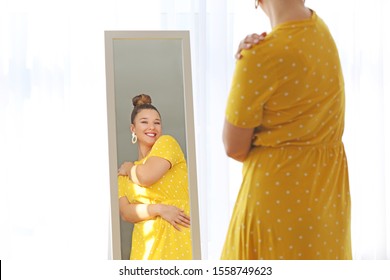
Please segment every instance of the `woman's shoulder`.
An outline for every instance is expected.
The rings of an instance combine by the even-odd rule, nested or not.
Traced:
[[[181,150],[180,144],[178,142],[173,136],[169,135],[163,135],[159,137],[159,138],[156,142],[153,147],[153,150],[157,151],[158,150],[164,150],[168,151],[169,150],[173,151],[177,151]]]
[[[157,142],[162,143],[177,143],[177,140],[172,136],[167,134],[165,135],[161,135],[157,141],[156,144]]]
[[[237,61],[237,65],[240,65],[245,68],[249,67],[253,67],[253,69],[262,69],[259,67],[273,61],[272,59],[263,60],[265,56],[271,58],[279,55],[281,47],[278,45],[281,45],[279,41],[280,39],[275,36],[272,32],[271,34],[269,34],[262,40],[257,44],[253,46],[249,49],[245,49],[241,51],[243,58]]]
[[[159,137],[159,138],[153,146],[152,150],[151,151],[148,156],[149,157],[155,156],[164,158],[169,160],[171,163],[173,165],[181,161],[184,156],[183,152],[178,142],[173,136],[169,135],[163,135]]]

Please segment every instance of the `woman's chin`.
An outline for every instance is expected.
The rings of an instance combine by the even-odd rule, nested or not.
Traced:
[[[152,147],[157,140],[159,138],[155,137],[148,137],[146,138],[141,140],[140,142],[145,145],[148,146]]]

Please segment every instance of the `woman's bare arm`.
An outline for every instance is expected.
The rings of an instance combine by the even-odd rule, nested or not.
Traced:
[[[136,223],[156,218],[158,216],[162,217],[163,219],[167,221],[178,230],[181,231],[179,226],[190,227],[190,217],[185,214],[183,210],[171,205],[159,204],[136,204],[130,203],[126,197],[120,197],[119,202],[120,214],[123,220],[128,221],[126,222]]]
[[[254,132],[254,129],[250,128],[243,128],[237,127],[231,124],[226,120],[225,120],[223,132],[223,141],[225,148],[226,154],[230,157],[238,161],[243,162],[249,153]],[[252,34],[247,36],[240,42],[235,56],[238,60],[242,58],[241,52],[248,49],[264,40],[266,35],[268,35],[264,32],[260,34]]]
[[[223,132],[223,141],[225,148],[226,153],[229,157],[241,162],[245,160],[250,150],[254,129],[252,128],[242,128],[235,126],[231,124],[226,120],[225,120]]]
[[[162,178],[162,177],[171,167],[171,163],[167,160],[163,158],[153,156],[148,158],[144,164],[135,165],[131,162],[124,162],[121,166],[118,171],[118,175],[127,175],[135,183],[140,186],[147,187],[152,185]]]
[[[153,157],[148,158],[144,164],[137,165],[135,170],[136,171],[132,173],[130,178],[135,181],[139,181],[136,183],[145,187],[151,186],[162,178],[164,174],[168,172],[171,167],[171,163],[167,160],[156,156],[151,156]]]

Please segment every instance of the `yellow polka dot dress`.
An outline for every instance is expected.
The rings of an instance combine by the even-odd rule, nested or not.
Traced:
[[[344,94],[344,83],[337,49],[325,23],[313,12],[311,19],[286,23],[276,26],[263,42],[251,49],[243,52],[243,58],[237,62],[226,111],[226,120],[237,127],[248,128],[255,128],[253,147],[243,165],[243,180],[232,216],[221,257],[225,259],[351,259],[350,216],[350,198],[347,161],[342,141],[345,105]]]
[[[187,215],[190,213],[189,200],[187,170],[186,162],[182,151],[176,140],[172,136],[166,135],[162,135],[156,142],[147,157],[140,161],[135,162],[136,165],[143,164],[149,158],[154,156],[163,158],[169,161],[172,167],[160,180],[151,186],[147,187],[142,187],[133,183],[128,176],[118,176],[119,197],[126,196],[130,203],[161,204],[173,205],[184,210]],[[160,217],[155,219],[149,220],[134,224],[130,260],[187,260],[192,259],[192,250],[190,229],[181,227],[181,231],[176,230],[172,225]]]

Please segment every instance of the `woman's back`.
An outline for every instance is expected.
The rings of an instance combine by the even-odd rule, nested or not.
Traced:
[[[341,140],[344,126],[344,83],[336,47],[327,28],[320,18],[313,12],[311,19],[285,23],[275,27],[265,40],[251,50],[243,52],[243,58],[237,62],[233,83],[226,111],[226,118],[232,125],[243,128],[255,128],[253,145],[243,163],[243,180],[232,217],[221,259],[351,259],[350,222],[350,200],[347,161]]]
[[[241,72],[236,72],[232,86],[232,99],[241,98],[242,102],[228,105],[227,118],[232,124],[242,127],[255,126],[262,126],[256,133],[256,140],[252,143],[257,146],[270,146],[274,147],[288,145],[306,146],[340,141],[344,127],[344,83],[337,49],[327,27],[314,12],[311,19],[295,22],[290,22],[279,25],[268,35],[264,41],[251,50],[243,52],[244,58],[237,62],[237,68],[242,68]],[[255,96],[251,98],[241,97],[243,91]],[[237,111],[243,116],[241,121],[236,118]],[[246,114],[254,116],[251,121],[247,120]]]

